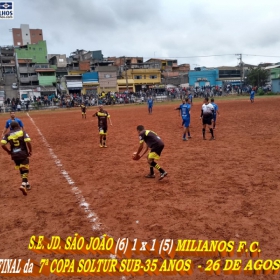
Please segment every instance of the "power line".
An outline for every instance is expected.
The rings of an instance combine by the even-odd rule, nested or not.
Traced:
[[[248,54],[244,54],[242,55],[249,56],[253,56],[266,57],[280,57],[280,56],[276,56],[264,55],[260,55]]]
[[[194,58],[209,57],[226,56],[234,56],[237,54],[218,54],[216,55],[207,55],[193,56],[177,57],[178,56],[162,57],[158,57],[158,59],[168,59],[175,58],[173,59],[178,58]],[[246,56],[250,56],[267,57],[280,57],[280,56],[263,55],[247,54],[242,54],[242,55]],[[150,57],[142,57],[145,58],[152,58]]]

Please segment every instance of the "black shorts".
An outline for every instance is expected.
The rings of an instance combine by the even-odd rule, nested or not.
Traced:
[[[107,127],[101,127],[97,128],[99,129],[99,134],[104,135],[102,134],[106,135],[107,133]]]
[[[164,149],[164,145],[162,146],[158,146],[151,149],[151,153],[155,152],[158,156],[160,156],[163,149]]]
[[[212,118],[213,120],[212,116],[206,116],[208,117],[203,117],[202,121],[203,123],[203,125],[212,125]]]
[[[25,159],[18,160],[14,160],[15,164],[15,168],[18,169],[20,169],[22,167],[26,167],[26,169],[29,169],[29,158],[25,158]]]

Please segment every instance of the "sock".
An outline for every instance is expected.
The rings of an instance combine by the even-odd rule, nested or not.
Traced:
[[[106,145],[106,136],[103,136],[103,145]]]
[[[21,170],[20,172],[21,174],[22,182],[27,183],[28,181],[28,176],[29,170]]]
[[[188,136],[190,136],[190,132],[188,132]]]
[[[183,138],[186,138],[186,133],[184,133],[183,136]]]
[[[213,138],[214,138],[213,130],[214,129],[210,128],[210,132]]]
[[[205,128],[202,129],[203,134],[203,138],[205,138]]]
[[[151,166],[155,167],[158,171],[159,170],[160,173],[164,173],[165,172],[154,160],[151,164]]]
[[[153,175],[154,175],[154,169],[151,165],[150,167],[150,174]]]
[[[215,128],[215,123],[214,121],[213,128]]]

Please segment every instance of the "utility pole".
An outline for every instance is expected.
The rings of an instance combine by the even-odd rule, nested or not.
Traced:
[[[126,59],[124,55],[123,59],[124,57],[124,62],[125,72],[126,82],[126,86],[127,94],[129,92],[128,85],[128,81],[127,70]]]
[[[236,58],[240,60],[240,86],[242,89],[243,74],[244,70],[243,72],[243,67],[242,54],[235,54],[240,57]]]

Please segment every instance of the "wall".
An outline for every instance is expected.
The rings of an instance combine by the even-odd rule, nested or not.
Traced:
[[[38,76],[39,84],[39,85],[46,86],[53,86],[53,83],[56,83],[56,76],[44,76],[40,75]]]
[[[145,84],[152,85],[161,83],[161,73],[159,69],[129,69],[127,72],[128,78],[133,79],[135,85],[140,84],[144,85]],[[152,76],[156,77],[154,78],[150,77]]]
[[[194,83],[199,83],[199,86],[204,86],[206,82],[210,82],[210,85],[213,86],[217,85],[218,81],[219,73],[218,69],[214,69],[212,70],[193,71],[189,71],[189,82],[190,86],[194,86],[196,84]],[[205,81],[199,81],[199,79],[205,79]]]
[[[272,92],[279,93],[280,93],[280,79],[273,79],[272,82],[272,90],[271,88]]]
[[[18,59],[32,59],[32,62],[35,63],[48,63],[47,56],[47,48],[46,41],[41,41],[37,44],[28,44],[26,48],[15,48],[15,51]]]

